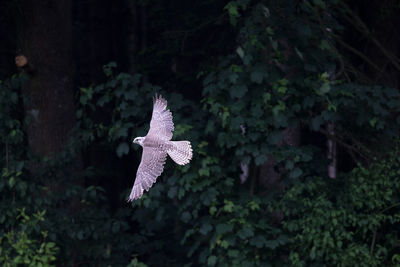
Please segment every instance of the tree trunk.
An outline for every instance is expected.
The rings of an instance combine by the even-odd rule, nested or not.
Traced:
[[[267,159],[265,163],[260,166],[259,179],[259,183],[265,192],[274,191],[276,190],[284,192],[284,183],[281,178],[281,175],[276,169],[277,162],[273,156],[274,155],[267,155]],[[285,145],[297,147],[300,145],[301,136],[300,135],[300,127],[289,127],[284,130],[282,143],[276,145],[278,146]]]
[[[130,14],[129,19],[130,26],[129,29],[127,39],[128,44],[127,45],[128,62],[129,62],[128,72],[132,74],[135,73],[136,69],[136,63],[135,59],[137,51],[138,35],[137,30],[138,26],[137,19],[137,5],[136,0],[126,0],[126,4],[128,8]]]
[[[54,158],[56,154],[63,150],[68,143],[71,131],[75,124],[75,112],[73,100],[73,87],[72,39],[71,0],[47,0],[43,1],[21,0],[19,4],[23,14],[23,26],[19,34],[21,51],[25,55],[32,70],[29,84],[24,87],[22,91],[25,99],[24,106],[28,122],[27,132],[29,145],[35,156]]]

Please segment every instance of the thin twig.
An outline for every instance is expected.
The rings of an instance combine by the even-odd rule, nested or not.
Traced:
[[[369,60],[367,56],[366,56],[362,53],[356,49],[342,41],[341,38],[332,34],[332,36],[336,37],[336,39],[340,45],[341,45],[348,50],[352,52],[358,56],[370,65],[375,69],[380,72],[382,72],[382,70],[370,60]]]
[[[327,140],[327,147],[328,153],[327,157],[330,161],[329,165],[328,166],[328,176],[331,178],[336,178],[337,168],[337,163],[336,143],[333,139],[329,138]],[[328,122],[327,127],[328,131],[330,135],[335,136],[335,132],[334,123],[332,122]]]
[[[400,61],[396,56],[386,49],[384,47],[372,34],[371,32],[365,24],[359,17],[358,15],[353,12],[349,6],[341,1],[339,2],[350,15],[350,17],[343,14],[346,19],[353,25],[355,26],[359,26],[359,30],[363,35],[371,40],[391,62],[396,68],[396,69],[400,71]]]
[[[400,202],[396,203],[386,208],[379,212],[379,213],[383,213],[390,209],[395,207],[400,206]]]
[[[162,35],[165,35],[163,36],[168,37],[168,35],[175,34],[185,34],[193,32],[199,30],[204,27],[216,21],[217,21],[222,18],[226,15],[224,12],[223,14],[215,18],[209,20],[205,22],[204,22],[196,27],[195,27],[191,29],[185,30],[167,31],[163,32]]]
[[[9,158],[8,153],[8,144],[6,141],[5,145],[6,149],[6,167],[8,170],[9,164],[8,156]]]
[[[253,165],[254,170],[253,173],[252,177],[251,178],[251,182],[249,192],[250,196],[253,196],[254,194],[256,180],[258,179],[259,175],[259,167]]]
[[[323,133],[325,135],[329,138],[335,141],[346,148],[350,150],[355,152],[367,161],[369,161],[371,160],[360,151],[356,148],[351,145],[348,144],[339,139],[335,136],[333,136],[329,133],[326,131],[322,129],[319,129],[319,132]]]
[[[375,243],[376,242],[377,230],[375,230],[374,233],[373,238],[371,243],[370,252],[371,256],[373,254]],[[396,203],[384,209],[377,213],[380,214],[381,214],[395,207],[400,206],[400,202]]]
[[[374,250],[375,242],[376,240],[377,230],[375,230],[374,233],[370,249],[370,255],[372,255]]]

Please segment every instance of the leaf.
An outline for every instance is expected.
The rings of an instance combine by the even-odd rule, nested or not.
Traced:
[[[113,68],[117,67],[117,63],[113,61],[109,63],[108,62],[107,66]]]
[[[76,117],[79,119],[82,117],[83,111],[82,109],[78,109],[76,112]]]
[[[106,94],[99,98],[98,102],[97,100],[97,105],[101,107],[103,107],[105,103],[111,102],[110,101],[111,99],[109,95],[107,94]]]
[[[329,92],[331,88],[329,82],[324,82],[320,88],[319,89],[319,94],[322,95],[323,95]]]
[[[286,170],[290,170],[293,169],[294,165],[294,162],[290,160],[287,160],[285,164],[285,168]]]
[[[278,104],[273,107],[272,109],[272,113],[275,115],[279,114],[281,111],[285,111],[286,110],[286,106],[284,102],[282,101],[278,101]]]
[[[130,91],[126,91],[124,94],[125,99],[128,100],[134,100],[137,96],[137,91],[135,90],[128,90]]]
[[[287,90],[287,87],[283,86],[281,86],[277,88],[277,92],[281,94],[286,94]]]
[[[326,7],[326,5],[323,0],[313,0],[314,4],[319,7],[323,9],[327,8]]]
[[[279,243],[279,244],[284,245],[288,243],[289,241],[289,237],[286,235],[282,235],[280,236],[275,240]]]
[[[232,98],[240,98],[244,96],[248,89],[246,85],[242,84],[238,85],[236,85],[232,86],[230,90],[230,94]]]
[[[183,212],[181,216],[181,220],[185,223],[188,223],[191,219],[192,217],[190,213],[186,211],[184,212]]]
[[[225,240],[223,240],[220,244],[221,247],[227,249],[229,247],[229,243]]]
[[[223,210],[226,212],[231,213],[233,211],[234,207],[234,203],[232,201],[224,200],[225,206],[224,204]]]
[[[85,95],[81,95],[80,98],[80,102],[84,107],[87,103],[87,96]]]
[[[263,102],[268,103],[271,99],[271,94],[269,93],[264,93],[263,96]]]
[[[279,113],[275,115],[274,116],[274,126],[277,128],[286,128],[288,125],[288,119],[285,113]]]
[[[245,65],[249,65],[252,61],[253,60],[253,56],[250,54],[246,54],[244,58],[243,57],[243,62]]]
[[[260,210],[260,208],[259,204],[255,201],[250,201],[247,205],[250,209],[251,210],[253,211]]]
[[[289,173],[289,177],[293,179],[300,177],[303,173],[303,172],[300,168],[296,168],[294,169]]]
[[[274,131],[270,133],[267,138],[268,143],[273,144],[271,145],[275,145],[282,141],[282,136],[283,138],[282,131]]]
[[[213,227],[208,223],[206,223],[202,225],[199,231],[201,234],[205,235],[212,230]]]
[[[254,236],[254,232],[249,228],[245,227],[236,234],[242,239],[246,239],[250,237]]]
[[[189,229],[188,231],[187,229],[183,238],[180,243],[181,245],[185,244],[185,243],[187,239],[188,238],[193,235],[195,231],[193,230],[195,229]]]
[[[227,10],[229,15],[230,23],[234,26],[236,26],[237,20],[237,19],[240,15],[238,11],[238,7],[236,2],[232,1],[230,1],[224,8],[224,10]]]
[[[209,256],[211,257],[208,257],[207,263],[209,266],[213,266],[215,265],[217,261],[217,257],[213,255]]]
[[[311,126],[312,130],[317,131],[321,128],[320,127],[323,123],[324,122],[321,116],[316,116],[318,117],[314,117],[311,121]]]
[[[315,98],[314,97],[306,96],[303,101],[303,106],[305,109],[313,107],[315,102]]]
[[[121,143],[120,143],[117,148],[116,152],[118,157],[122,157],[124,155],[129,153],[129,147],[127,143],[125,142]]]
[[[254,82],[258,84],[261,84],[263,79],[263,73],[261,71],[257,70],[253,71],[250,75],[250,79],[253,83]]]
[[[311,249],[310,254],[309,255],[311,260],[315,259],[316,255],[316,248],[314,245]]]
[[[51,242],[49,242],[48,244],[47,242],[47,247],[46,245],[47,249],[51,249],[51,248],[55,247],[55,243]]]
[[[237,50],[236,48],[236,52],[240,57],[242,60],[244,56],[244,51],[243,51],[242,47],[238,46]]]
[[[234,84],[236,83],[239,76],[236,72],[231,72],[228,76],[228,80],[233,84]]]
[[[116,67],[117,66],[116,62],[111,62],[108,64],[103,66],[103,70],[106,76],[108,77],[112,76],[113,72],[112,69]]]
[[[175,186],[173,187],[171,187],[168,192],[168,197],[172,199],[173,198],[177,195],[177,187]]]
[[[265,242],[266,242],[266,239],[262,236],[255,236],[257,237],[253,237],[250,241],[250,245],[256,246],[257,248],[261,248],[263,247]]]
[[[274,240],[268,240],[264,242],[265,246],[269,248],[274,249],[277,247],[278,247],[279,243],[278,241]]]
[[[83,234],[84,235],[83,231],[78,231],[77,235],[77,239],[80,240],[84,239],[83,238]]]
[[[204,93],[208,93],[213,92],[217,89],[217,86],[215,84],[211,83],[211,84],[206,85],[203,90]]]
[[[216,77],[216,73],[214,72],[209,73],[204,79],[203,82],[203,86],[206,86],[214,82]]]
[[[233,226],[228,224],[223,223],[216,225],[216,233],[218,234],[222,234],[220,235],[227,233],[227,232],[231,232],[233,228]]]
[[[330,48],[329,42],[326,40],[322,40],[319,47],[320,47],[321,50],[329,50]]]
[[[217,211],[217,208],[215,206],[211,206],[209,210],[210,215],[214,215]]]
[[[377,117],[373,117],[373,118],[369,120],[369,123],[371,127],[375,127],[375,126],[377,123],[379,119]]]
[[[299,51],[297,47],[295,47],[295,51],[297,55],[298,55],[301,60],[304,60],[303,54]]]
[[[132,126],[134,126],[129,123],[130,124],[121,125],[120,129],[119,127],[118,129],[115,133],[113,137],[115,139],[119,138],[120,137],[127,137],[128,135],[128,127]],[[129,152],[129,149],[128,150]]]
[[[116,221],[112,224],[112,231],[113,233],[117,233],[120,229],[120,223]]]
[[[228,252],[228,256],[232,258],[237,258],[239,255],[239,251],[237,250],[229,250]]]
[[[262,154],[258,156],[255,158],[255,163],[258,167],[259,166],[265,163],[267,159],[266,155]]]

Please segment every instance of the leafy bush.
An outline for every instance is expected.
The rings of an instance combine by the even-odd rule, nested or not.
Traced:
[[[20,265],[29,266],[52,266],[56,259],[56,255],[59,248],[58,248],[54,242],[49,242],[46,240],[48,235],[48,231],[40,231],[39,237],[35,237],[39,229],[39,223],[44,221],[45,211],[35,213],[31,216],[25,213],[25,209],[20,209],[17,218],[19,221],[18,225],[0,236],[0,263],[3,266],[16,266]]]
[[[0,178],[0,209],[1,263],[8,264],[14,266],[21,263],[34,266],[54,264],[59,265],[67,265],[73,262],[96,262],[98,266],[110,263],[123,265],[129,262],[131,249],[130,245],[136,237],[132,235],[125,235],[129,228],[126,222],[130,214],[125,210],[111,214],[110,209],[103,206],[105,200],[104,189],[99,186],[90,184],[86,186],[81,182],[93,176],[93,172],[90,168],[78,171],[70,166],[76,161],[76,154],[82,147],[83,140],[77,139],[72,141],[69,147],[53,159],[42,159],[32,158],[27,145],[24,120],[19,108],[22,100],[20,88],[25,80],[25,76],[17,76],[0,83],[1,104],[0,109],[0,147],[4,153],[0,154],[0,166],[2,171]],[[35,164],[42,167],[34,172],[29,170],[29,164]]]
[[[268,209],[271,205],[271,199],[260,197],[250,197],[247,192],[240,189],[236,173],[239,167],[229,163],[229,158],[234,162],[238,162],[233,155],[224,154],[224,160],[220,159],[221,151],[215,150],[215,146],[220,146],[219,140],[213,138],[214,133],[210,134],[210,126],[206,128],[207,136],[200,135],[204,130],[202,126],[206,120],[207,111],[203,111],[196,103],[185,101],[179,94],[171,94],[166,97],[171,105],[176,128],[174,139],[191,139],[195,154],[190,166],[183,167],[168,165],[162,177],[165,182],[156,183],[149,192],[132,205],[140,207],[132,218],[140,230],[140,241],[134,245],[135,252],[145,256],[150,249],[160,257],[152,257],[146,263],[150,265],[160,265],[166,260],[172,264],[182,264],[192,262],[211,265],[228,266],[250,265],[267,263],[274,253],[273,250],[285,244],[288,240],[287,236],[281,234],[281,230],[273,226],[271,219],[268,219]],[[82,115],[80,125],[84,140],[95,141],[100,144],[116,147],[115,154],[120,157],[129,152],[130,148],[128,144],[121,154],[121,148],[126,140],[131,140],[135,136],[145,136],[151,114],[151,105],[148,100],[157,88],[141,81],[139,76],[124,74],[113,75],[113,64],[105,67],[109,80],[103,84],[81,89],[81,107],[77,112]],[[99,123],[95,122],[96,112],[99,108],[110,109],[110,116]],[[169,237],[160,240],[157,235],[161,233]],[[184,114],[191,114],[188,118]],[[238,195],[237,190],[243,192]],[[127,189],[125,198],[129,193]]]
[[[297,266],[307,266],[326,263],[343,266],[394,266],[399,264],[399,234],[398,224],[400,220],[400,158],[397,152],[387,160],[377,161],[367,168],[360,166],[347,175],[342,175],[338,180],[332,180],[315,177],[293,187],[285,195],[281,202],[281,208],[286,214],[283,224],[284,228],[291,237],[289,258],[292,265]]]

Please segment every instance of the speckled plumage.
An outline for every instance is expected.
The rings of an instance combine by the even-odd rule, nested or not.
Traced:
[[[142,159],[137,172],[135,181],[131,192],[128,201],[132,201],[140,198],[143,194],[144,190],[148,191],[156,181],[157,177],[161,175],[168,154],[177,164],[182,165],[188,164],[192,157],[192,149],[189,141],[171,141],[173,135],[174,125],[172,119],[172,114],[167,108],[167,101],[160,96],[156,95],[154,99],[152,118],[150,124],[150,129],[148,133],[145,137],[139,137],[135,138],[134,143],[140,144],[143,148]]]

